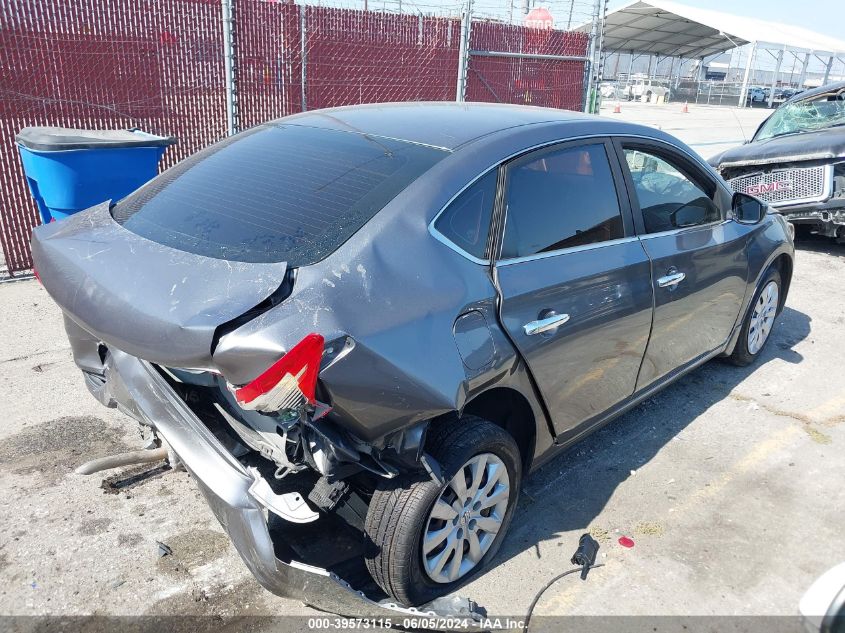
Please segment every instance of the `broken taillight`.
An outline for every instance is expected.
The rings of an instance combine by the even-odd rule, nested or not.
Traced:
[[[308,335],[265,371],[251,382],[239,388],[232,389],[240,406],[246,409],[271,412],[297,408],[309,403],[314,403],[317,378],[324,347],[324,339],[321,335],[312,333]]]

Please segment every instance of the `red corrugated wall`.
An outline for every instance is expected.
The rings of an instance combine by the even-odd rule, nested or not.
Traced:
[[[43,125],[100,129],[137,127],[150,132],[177,136],[180,142],[166,152],[162,168],[225,136],[227,126],[220,0],[109,0],[6,0],[0,22],[0,239],[9,273],[30,268],[29,236],[39,217],[27,188],[13,137],[24,126]],[[238,125],[241,130],[301,110],[304,90],[307,109],[371,102],[455,99],[460,33],[460,20],[307,6],[261,0],[238,0],[234,4]],[[468,70],[467,100],[508,102],[578,109],[581,103],[583,63],[483,57],[472,57]],[[584,55],[588,41],[584,34],[534,31],[497,23],[473,23],[471,49],[573,55]],[[302,38],[302,11],[305,18],[305,47]]]

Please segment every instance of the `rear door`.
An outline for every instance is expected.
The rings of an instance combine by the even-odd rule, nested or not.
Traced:
[[[558,436],[577,432],[576,427],[614,407],[633,393],[639,367],[647,344],[652,318],[652,292],[649,260],[635,232],[622,180],[622,174],[610,140],[594,140],[562,144],[528,154],[505,166],[497,258],[495,272],[500,293],[500,320],[529,366],[549,408]]]
[[[664,143],[621,139],[616,142],[628,186],[635,222],[644,247],[651,260],[655,302],[654,324],[637,385],[639,390],[715,351],[727,341],[735,325],[746,289],[747,269],[746,246],[749,227],[726,220],[730,197],[719,188],[714,178],[683,152]]]

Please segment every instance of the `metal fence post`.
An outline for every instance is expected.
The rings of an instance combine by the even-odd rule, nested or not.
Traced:
[[[590,34],[590,51],[589,55],[590,61],[585,64],[588,70],[586,78],[583,102],[583,111],[589,113],[592,105],[591,92],[593,88],[593,76],[596,65],[596,58],[597,52],[600,54],[598,42],[600,28],[599,27],[601,0],[594,0],[593,7],[593,13]]]
[[[464,102],[466,94],[467,78],[469,59],[471,27],[472,17],[472,0],[468,0],[462,18],[457,76],[456,97],[456,102]]]
[[[757,43],[755,40],[751,45],[744,74],[738,103],[738,107],[745,107],[751,73],[757,48]],[[753,103],[748,104],[753,107]]]
[[[307,111],[307,35],[306,12],[307,7],[304,5],[300,5],[300,53],[301,61],[300,68],[301,98],[301,111]]]
[[[238,133],[237,90],[237,80],[235,72],[235,42],[233,12],[233,6],[234,0],[221,0],[222,15],[224,58],[224,69],[226,101],[227,127],[227,134],[231,135]]]
[[[603,47],[604,32],[606,24],[607,12],[609,0],[603,0],[603,6],[600,19],[599,28],[598,53],[598,67],[596,75],[596,90],[600,90],[600,85],[603,80],[604,76],[605,57]]]
[[[807,52],[802,63],[801,73],[800,73],[797,87],[803,89],[806,80],[807,70],[811,54],[810,52]]]
[[[835,56],[831,55],[828,60],[825,66],[824,77],[821,85],[827,84],[829,80],[831,70],[833,65],[834,57]]]
[[[777,84],[778,78],[781,68],[786,47],[785,46],[780,50],[778,51],[776,67],[775,68],[772,78],[768,100],[768,108],[772,109],[775,96],[775,88]]]

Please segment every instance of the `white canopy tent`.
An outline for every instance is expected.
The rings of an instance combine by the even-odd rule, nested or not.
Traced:
[[[803,85],[811,56],[816,56],[826,67],[824,82],[827,82],[834,59],[845,56],[845,41],[822,35],[800,27],[691,7],[664,0],[635,0],[607,14],[602,39],[603,52],[623,52],[631,54],[631,63],[635,54],[648,54],[666,58],[697,59],[702,61],[707,57],[723,53],[733,48],[751,44],[751,51],[748,58],[738,105],[745,105],[749,78],[756,56],[762,51],[766,51],[776,60],[775,79],[780,69],[785,53],[795,55],[802,63],[800,81]],[[771,105],[774,96],[775,78],[768,97]],[[589,25],[583,25],[579,30],[589,29]]]

